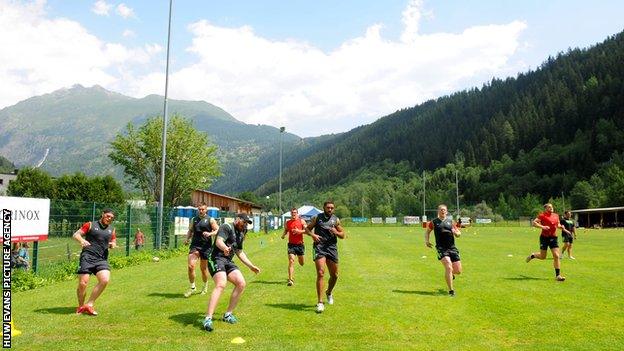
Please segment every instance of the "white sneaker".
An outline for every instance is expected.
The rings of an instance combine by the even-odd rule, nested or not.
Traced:
[[[569,259],[575,260],[575,257],[571,256],[570,255]]]
[[[318,313],[322,313],[324,310],[324,304],[321,302],[319,302],[316,307],[316,312]]]
[[[327,294],[326,292],[327,301],[329,305],[333,305],[334,303],[333,295],[331,294]]]
[[[200,294],[201,295],[206,295],[208,291],[208,286],[204,286],[201,291]]]
[[[184,297],[186,298],[190,297],[194,292],[195,294],[196,288],[189,288],[189,290],[188,290],[184,293]]]

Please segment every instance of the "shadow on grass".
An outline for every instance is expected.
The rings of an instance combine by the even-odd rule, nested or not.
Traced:
[[[286,282],[279,280],[281,281],[273,281],[257,280],[253,280],[255,281],[251,281],[250,284],[259,283],[257,284],[274,285],[286,285]]]
[[[432,291],[427,291],[407,290],[403,290],[393,289],[395,290],[391,290],[396,293],[409,294],[413,294],[427,296],[439,296],[444,295],[444,296],[448,294],[444,289],[439,289]]]
[[[149,296],[158,297],[163,297],[171,299],[183,299],[184,297],[182,293],[151,293],[147,295]]]
[[[76,312],[76,307],[49,307],[51,308],[46,308],[38,309],[33,312],[35,312],[43,314],[59,314],[63,315],[70,314],[75,314]]]
[[[181,313],[183,314],[178,314],[170,316],[169,319],[170,319],[185,326],[193,325],[196,326],[201,326],[202,323],[205,316],[201,313]]]
[[[506,280],[517,281],[538,280],[548,280],[547,278],[543,278],[531,277],[524,275],[520,275],[516,277],[508,277],[502,278]]]
[[[300,304],[292,303],[278,303],[276,304],[266,304],[266,306],[290,310],[303,311],[309,310],[310,311],[315,310],[315,306],[304,304],[298,303]]]

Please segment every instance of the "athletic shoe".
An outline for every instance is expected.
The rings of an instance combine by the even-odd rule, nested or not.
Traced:
[[[98,314],[98,312],[94,310],[93,306],[85,305],[83,307],[83,312],[89,315],[93,316],[97,316]]]
[[[76,312],[76,314],[82,314],[84,311],[85,307],[84,305],[82,306],[77,307]]]
[[[229,323],[229,324],[233,324],[237,323],[237,319],[236,318],[233,314],[229,313],[227,313],[223,315],[223,321]]]
[[[326,292],[326,294],[327,300],[329,305],[333,305],[334,303],[333,295]]]
[[[571,256],[570,255],[569,259],[575,260],[575,257]]]
[[[531,261],[533,259],[532,255],[533,257],[532,253],[531,255],[527,256],[526,261],[527,263]]]
[[[191,296],[192,294],[196,292],[196,288],[189,288],[189,290],[184,293],[184,297],[187,298]]]
[[[213,325],[212,319],[210,318],[206,318],[203,323],[204,330],[209,331],[207,332],[211,332],[214,330]]]
[[[556,278],[557,281],[565,281],[566,279],[566,278],[560,275],[559,274]]]
[[[454,290],[450,290],[448,294],[449,294],[450,297],[455,297],[455,292]]]
[[[206,295],[208,291],[208,287],[206,286],[204,286],[204,289],[203,287],[200,293],[200,295]]]
[[[289,279],[287,283],[287,286],[291,286],[294,285],[294,281],[290,279]]]
[[[322,313],[324,310],[324,304],[321,302],[319,302],[316,307],[316,312],[318,313]]]

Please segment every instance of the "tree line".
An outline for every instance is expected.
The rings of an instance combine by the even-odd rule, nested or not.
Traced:
[[[569,193],[575,208],[624,203],[620,190],[622,174],[621,153],[624,146],[624,34],[620,33],[589,49],[574,49],[547,59],[538,69],[504,80],[494,79],[480,89],[470,89],[398,111],[367,126],[359,127],[334,139],[334,143],[294,165],[286,168],[283,173],[283,189],[315,189],[319,192],[327,192],[337,184],[345,184],[374,164],[401,164],[417,177],[423,170],[434,175],[452,167],[462,167],[464,176],[460,174],[465,202],[475,204],[483,200],[493,204],[499,202],[500,193],[509,205],[532,194],[542,202]],[[277,180],[273,179],[255,190],[262,197],[277,191]],[[397,186],[376,184],[383,198],[386,188]],[[519,205],[510,205],[519,208],[511,212],[520,215]],[[401,205],[396,205],[393,212],[398,213]],[[376,210],[377,204],[371,199],[371,206]],[[355,205],[348,205],[357,212]]]

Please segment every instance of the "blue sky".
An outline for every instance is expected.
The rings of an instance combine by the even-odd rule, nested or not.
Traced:
[[[224,108],[238,119],[248,123],[281,126],[302,137],[345,131],[403,108],[459,90],[481,85],[494,77],[503,78],[538,67],[546,58],[570,47],[588,47],[624,30],[620,17],[624,10],[623,1],[429,1],[423,0],[345,1],[259,1],[174,1],[171,52],[170,96],[177,99],[204,100]],[[0,54],[0,78],[5,84],[0,89],[0,108],[12,105],[24,99],[78,83],[88,86],[98,84],[108,89],[135,97],[163,93],[168,1],[51,0],[27,1],[0,0],[0,46],[13,48]],[[307,128],[311,120],[319,121],[317,128]]]

